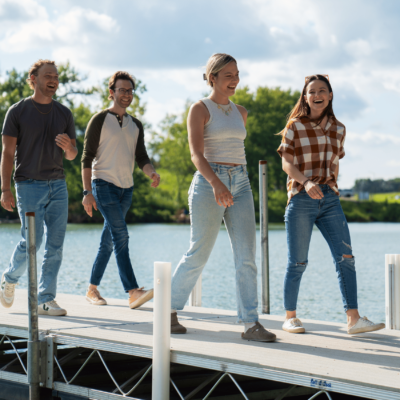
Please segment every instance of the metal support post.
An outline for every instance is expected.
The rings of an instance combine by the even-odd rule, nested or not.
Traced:
[[[259,161],[259,207],[260,229],[261,251],[262,288],[262,314],[270,314],[269,282],[269,254],[268,231],[268,186],[267,165],[267,161]]]
[[[171,321],[171,263],[165,262],[154,262],[154,307],[153,316],[154,320],[153,327],[153,357],[152,380],[152,400],[168,400],[170,397],[170,343]]]
[[[192,306],[197,307],[201,307],[202,301],[202,275],[200,275],[190,295],[189,300],[189,305]]]
[[[400,330],[400,254],[385,254],[385,277],[386,291],[385,295],[386,299],[386,328],[391,329]]]
[[[27,212],[25,215],[25,221],[26,253],[28,269],[28,280],[29,284],[28,297],[29,338],[28,339],[28,372],[29,394],[29,400],[40,400],[39,393],[40,388],[39,385],[39,355],[40,347],[38,321],[38,309],[37,286],[36,243],[35,218],[35,212]]]

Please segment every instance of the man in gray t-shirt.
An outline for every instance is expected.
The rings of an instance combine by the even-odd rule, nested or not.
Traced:
[[[60,307],[55,301],[58,272],[61,265],[63,244],[65,235],[68,212],[68,196],[63,166],[63,153],[68,160],[73,160],[77,154],[75,129],[71,110],[52,99],[59,85],[57,67],[53,61],[39,60],[30,67],[28,82],[34,92],[33,96],[24,99],[10,107],[6,115],[2,131],[1,196],[1,206],[10,212],[15,205],[15,201],[11,191],[11,176],[15,160],[14,177],[18,209],[22,226],[22,238],[15,248],[8,267],[3,273],[0,283],[0,301],[3,306],[8,308],[12,306],[14,299],[15,287],[26,268],[25,212],[35,212],[36,245],[39,250],[46,227],[44,258],[39,285],[38,304],[38,313],[46,315],[66,315],[66,310]]]

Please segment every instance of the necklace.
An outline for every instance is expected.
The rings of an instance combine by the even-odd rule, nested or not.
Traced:
[[[232,110],[232,108],[230,104],[227,106],[229,106],[228,108],[224,108],[222,105],[218,104],[217,103],[218,109],[220,109],[225,115],[229,116],[229,115]]]
[[[52,100],[51,107],[49,111],[45,113],[40,111],[35,104],[35,102],[34,102],[32,97],[31,96],[31,100],[34,106],[37,110],[40,113],[44,115],[45,115],[49,114],[52,110],[53,106],[53,98]]]

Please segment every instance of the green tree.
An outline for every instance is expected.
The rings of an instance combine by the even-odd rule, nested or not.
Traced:
[[[246,126],[247,132],[247,136],[245,140],[245,146],[248,172],[254,196],[256,215],[258,220],[259,200],[259,160],[266,160],[268,163],[268,178],[269,218],[270,222],[282,222],[287,199],[286,192],[286,183],[287,175],[282,169],[282,164],[281,159],[276,151],[281,141],[281,136],[277,135],[286,125],[286,117],[289,113],[300,96],[300,92],[293,92],[290,90],[284,91],[279,88],[259,87],[254,93],[250,92],[248,86],[237,90],[235,95],[230,99],[235,103],[244,106],[248,111],[248,117]]]
[[[164,177],[162,187],[169,192],[171,196],[176,202],[177,208],[186,207],[187,203],[187,192],[193,175],[196,169],[191,160],[188,138],[187,125],[187,119],[190,106],[189,102],[186,103],[185,110],[180,116],[174,115],[167,115],[161,124],[161,133],[153,132],[153,140],[151,144],[152,153],[157,156],[159,165]]]
[[[300,94],[299,92],[293,92],[290,90],[284,91],[278,88],[259,87],[254,93],[250,92],[249,88],[245,87],[236,91],[236,94],[232,97],[232,101],[245,107],[248,111],[248,117],[246,126],[247,132],[247,137],[245,141],[246,154],[249,174],[253,189],[258,192],[258,177],[259,160],[268,160],[268,181],[270,190],[285,190],[286,175],[282,169],[281,159],[276,151],[281,141],[281,136],[277,135],[286,125],[286,117],[298,99]]]

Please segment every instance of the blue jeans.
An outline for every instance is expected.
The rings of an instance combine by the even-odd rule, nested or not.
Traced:
[[[12,255],[8,269],[5,272],[5,280],[9,283],[16,284],[25,271],[27,266],[26,261],[25,212],[35,212],[36,248],[39,249],[41,245],[44,232],[45,234],[45,250],[38,290],[38,304],[42,304],[55,299],[56,295],[57,279],[62,260],[63,245],[66,231],[68,212],[68,194],[65,180],[55,180],[43,181],[30,179],[25,181],[15,183],[18,212],[21,220],[21,234],[22,238],[16,247]]]
[[[339,198],[328,185],[319,185],[325,197],[319,200],[311,198],[304,190],[293,197],[286,209],[285,216],[288,250],[288,262],[284,282],[284,306],[287,311],[292,311],[296,310],[300,282],[307,265],[309,246],[314,223],[318,227],[328,244],[330,248],[336,270],[345,311],[358,308],[357,299],[357,286],[355,264],[355,257],[347,258],[342,255],[352,255],[351,240],[348,225],[340,204]]]
[[[233,195],[234,205],[227,208],[218,205],[215,200],[212,187],[208,182],[199,172],[195,173],[189,192],[189,204],[191,219],[191,232],[190,247],[188,251],[183,257],[173,275],[171,309],[176,310],[182,310],[210,255],[216,240],[223,218],[229,235],[233,252],[236,272],[236,292],[238,315],[238,322],[253,322],[258,320],[257,281],[257,267],[255,262],[256,242],[256,230],[253,197],[245,166],[232,167],[209,163],[218,177],[227,187]],[[224,278],[215,271],[217,280]]]
[[[131,205],[132,199],[133,187],[127,189],[121,188],[113,184],[101,179],[94,179],[92,182],[92,191],[96,201],[99,210],[104,218],[104,225],[101,236],[100,246],[93,266],[90,280],[90,284],[98,286],[100,283],[112,253],[114,251],[121,281],[126,292],[139,287],[136,280],[133,270],[129,255],[129,237],[125,217]]]

